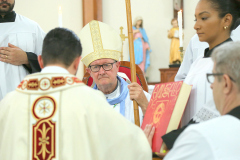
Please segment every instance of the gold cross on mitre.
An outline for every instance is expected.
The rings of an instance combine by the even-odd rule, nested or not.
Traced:
[[[122,40],[122,48],[121,57],[121,61],[123,61],[123,41],[125,41],[125,39],[129,37],[125,36],[125,34],[123,34],[123,27],[121,25],[120,30],[120,36]]]

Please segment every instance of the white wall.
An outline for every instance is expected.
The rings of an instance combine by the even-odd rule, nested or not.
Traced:
[[[20,14],[29,18],[37,22],[46,33],[52,29],[59,26],[58,21],[58,13],[59,5],[61,5],[62,9],[62,15],[63,27],[73,30],[78,36],[82,27],[82,0],[29,0],[14,0],[16,1],[14,11],[15,9],[16,13]],[[82,72],[83,70],[82,65],[79,69],[78,75],[81,79],[83,73]]]
[[[149,82],[160,82],[160,75],[159,68],[168,68],[169,62],[169,57],[170,39],[167,38],[167,32],[171,27],[170,23],[173,16],[173,0],[131,0],[132,16],[133,22],[136,16],[143,16],[143,24],[149,38],[152,51],[150,56],[151,64],[147,72],[147,76],[149,77]],[[127,34],[127,24],[126,17],[125,0],[102,0],[103,6],[103,22],[107,23],[120,32],[119,28],[122,26],[124,27],[124,34]],[[193,28],[194,22],[194,11],[198,0],[184,0],[184,12],[185,28],[184,37],[185,35],[184,45],[185,50],[190,39],[195,33]],[[129,60],[128,43],[127,39],[124,43],[124,60]]]
[[[80,0],[69,0],[65,1],[55,0],[15,0],[16,2],[14,10],[18,13],[31,19],[37,22],[45,32],[47,32],[52,29],[56,27],[58,27],[58,6],[60,5],[62,6],[63,22],[63,26],[72,30],[78,35],[82,27],[82,1]]]

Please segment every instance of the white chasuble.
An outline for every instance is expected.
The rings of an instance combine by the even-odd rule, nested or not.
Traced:
[[[0,47],[8,47],[8,43],[10,43],[18,47],[24,51],[27,52],[31,52],[37,55],[41,55],[42,49],[42,45],[45,34],[42,30],[38,25],[37,23],[25,17],[18,14],[16,14],[16,18],[15,22],[1,23],[0,24]],[[9,92],[14,90],[27,74],[29,74],[27,70],[21,65],[18,66],[3,62],[0,61],[0,100]]]
[[[0,103],[0,160],[17,160],[15,159],[27,160],[37,159],[56,160],[131,160],[135,159],[140,160],[150,160],[152,155],[150,146],[142,130],[127,120],[122,116],[111,108],[102,92],[93,89],[87,86],[75,77],[70,74],[63,74],[40,73],[27,76],[21,83],[16,90],[8,94]]]
[[[184,82],[189,85],[192,85],[192,88],[190,96],[183,116],[182,121],[182,126],[185,126],[194,116],[202,107],[207,108],[209,112],[211,112],[211,110],[214,115],[219,115],[219,112],[217,111],[213,101],[213,97],[212,90],[210,87],[211,84],[207,82],[206,74],[208,73],[212,73],[213,65],[214,64],[211,58],[205,58],[199,57],[191,66],[190,70]],[[200,121],[201,120],[197,121],[200,122]]]

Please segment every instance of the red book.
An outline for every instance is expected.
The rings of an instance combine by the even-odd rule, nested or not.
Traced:
[[[181,81],[178,82],[164,83],[163,83],[155,85],[150,102],[149,103],[141,128],[144,130],[144,129],[147,124],[151,124],[156,127],[155,128],[155,133],[153,137],[152,148],[153,152],[159,152],[163,150],[163,141],[161,137],[167,133],[178,128],[189,97],[190,95],[191,90],[191,86],[186,84]]]

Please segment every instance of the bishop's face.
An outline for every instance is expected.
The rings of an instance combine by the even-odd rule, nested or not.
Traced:
[[[117,84],[117,73],[119,69],[120,65],[120,62],[115,62],[115,60],[111,59],[100,59],[91,63],[90,66],[100,65],[113,63],[112,64],[112,69],[108,70],[104,70],[102,66],[98,72],[92,72],[90,68],[87,68],[87,72],[90,74],[94,81],[97,85],[100,90],[102,90],[99,88],[113,88],[113,90],[116,86],[114,85]]]
[[[0,0],[0,15],[6,15],[6,14],[11,12],[13,9],[15,4],[15,0]]]

